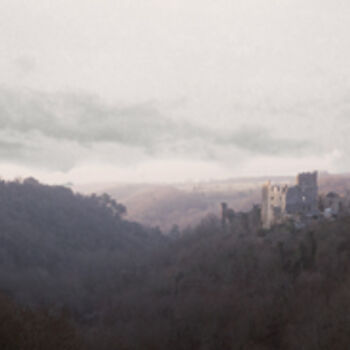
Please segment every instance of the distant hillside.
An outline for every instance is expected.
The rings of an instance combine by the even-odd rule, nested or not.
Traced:
[[[236,211],[247,211],[255,204],[259,204],[261,200],[261,186],[268,180],[278,183],[294,183],[295,177],[271,177],[243,178],[197,183],[189,183],[165,185],[161,184],[139,184],[129,185],[125,184],[113,185],[109,184],[88,186],[81,188],[87,193],[95,191],[99,193],[103,191],[108,193],[114,198],[124,203],[128,208],[128,218],[135,220],[146,225],[158,226],[167,233],[175,224],[182,228],[198,224],[203,217],[210,213],[220,215],[220,203],[224,201]],[[334,175],[322,172],[319,177],[320,194],[332,191],[343,193],[350,188],[350,174]]]
[[[331,191],[334,191],[340,194],[344,194],[347,192],[346,191],[350,190],[350,174],[321,174],[320,178],[319,179],[319,190],[320,192],[325,194]]]
[[[114,198],[124,203],[128,208],[128,218],[135,220],[146,225],[158,226],[165,232],[169,231],[174,225],[184,228],[190,225],[197,225],[203,217],[210,213],[219,215],[221,202],[226,201],[233,208],[237,211],[242,211],[249,210],[254,203],[259,203],[260,199],[260,188],[266,179],[240,179],[220,182],[214,182],[194,184],[189,183],[168,185],[158,184],[116,185],[109,185],[104,188],[101,185],[81,188],[87,193],[92,192],[96,188],[98,193],[102,191],[108,193]]]

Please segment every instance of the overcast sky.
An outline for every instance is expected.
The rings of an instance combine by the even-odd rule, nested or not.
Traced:
[[[7,178],[32,175],[45,182],[156,181],[174,181],[222,178],[246,175],[293,174],[299,171],[316,169],[337,172],[350,171],[350,2],[345,0],[102,0],[0,0],[0,176]]]

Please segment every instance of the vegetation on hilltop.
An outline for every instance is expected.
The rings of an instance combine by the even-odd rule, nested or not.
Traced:
[[[127,209],[105,194],[100,196],[84,196],[73,193],[70,189],[59,186],[45,186],[32,179],[27,179],[22,182],[0,182],[0,289],[26,304],[45,305],[52,304],[66,306],[82,314],[94,309],[106,291],[113,293],[121,288],[126,271],[133,271],[139,268],[139,255],[146,255],[163,243],[164,239],[158,230],[146,228],[136,223],[127,221],[121,218]]]
[[[110,344],[120,344],[121,348],[132,349],[266,349],[304,349],[346,349],[350,341],[349,297],[350,289],[349,271],[350,267],[350,218],[345,218],[337,222],[325,223],[310,230],[294,231],[284,225],[269,232],[254,230],[244,234],[222,229],[221,222],[214,217],[208,217],[201,225],[167,247],[151,261],[152,268],[144,278],[122,294],[114,296],[113,301],[106,313],[102,328],[111,332]]]
[[[330,222],[326,221],[301,230],[295,230],[292,226],[282,225],[263,232],[249,214],[241,216],[241,220],[225,227],[215,215],[206,216],[196,228],[181,231],[177,239],[163,238],[158,232],[124,220],[122,216],[123,207],[108,197],[76,195],[66,188],[44,186],[32,181],[0,183],[1,212],[0,226],[1,251],[0,282],[3,293],[13,296],[21,305],[17,305],[10,301],[0,302],[0,334],[6,334],[8,325],[22,334],[32,323],[41,332],[31,331],[37,344],[42,344],[53,331],[62,350],[136,350],[140,349],[159,350],[215,349],[232,350],[301,349],[311,350],[322,349],[345,350],[350,342],[350,233],[350,218],[346,217]],[[31,345],[19,343],[11,336],[6,338],[3,349],[42,349]],[[60,343],[62,339],[70,339],[68,343]]]

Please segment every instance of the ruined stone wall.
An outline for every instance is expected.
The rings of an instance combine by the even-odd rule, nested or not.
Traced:
[[[276,224],[283,222],[288,217],[305,216],[311,216],[318,213],[318,195],[317,172],[311,173],[302,173],[297,176],[297,185],[290,187],[286,185],[271,185],[271,182],[263,186],[262,195],[262,204],[261,217],[263,228],[267,229]]]
[[[286,185],[282,186],[278,185],[272,185],[269,183],[263,186],[262,195],[262,220],[263,228],[269,228],[273,225],[281,221],[285,213],[286,205],[286,196],[288,188]]]
[[[286,199],[286,213],[290,215],[294,215],[299,213],[301,208],[300,206],[301,202],[301,194],[300,187],[298,186],[292,186],[294,187],[289,187],[287,192]]]
[[[313,213],[318,211],[318,194],[317,175],[317,171],[312,173],[302,173],[297,176],[297,185],[300,189],[301,198],[300,209],[302,213]]]
[[[261,219],[263,228],[267,229],[270,228],[271,223],[270,222],[270,215],[269,210],[270,204],[269,200],[270,196],[269,197],[270,189],[270,183],[266,183],[268,184],[263,185],[262,190],[262,196],[261,215]]]
[[[342,198],[341,196],[334,192],[330,192],[325,196],[320,196],[320,203],[324,212],[326,212],[331,215],[339,215],[342,210],[345,211],[345,205],[344,197]]]

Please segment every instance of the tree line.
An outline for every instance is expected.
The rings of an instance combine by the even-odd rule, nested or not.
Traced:
[[[288,224],[278,226],[264,232],[257,223],[250,220],[254,213],[247,213],[241,220],[226,228],[215,215],[206,216],[197,227],[177,231],[175,237],[164,237],[158,229],[147,228],[124,218],[126,208],[107,195],[82,196],[60,186],[45,186],[31,179],[22,181],[0,183],[0,284],[3,296],[0,300],[0,334],[2,349],[41,349],[38,344],[54,344],[48,348],[87,350],[188,349],[241,349],[245,350],[288,349],[346,349],[350,341],[349,297],[350,287],[350,218],[345,217],[333,222],[324,222],[299,230]],[[17,333],[24,335],[18,342],[12,334]]]

